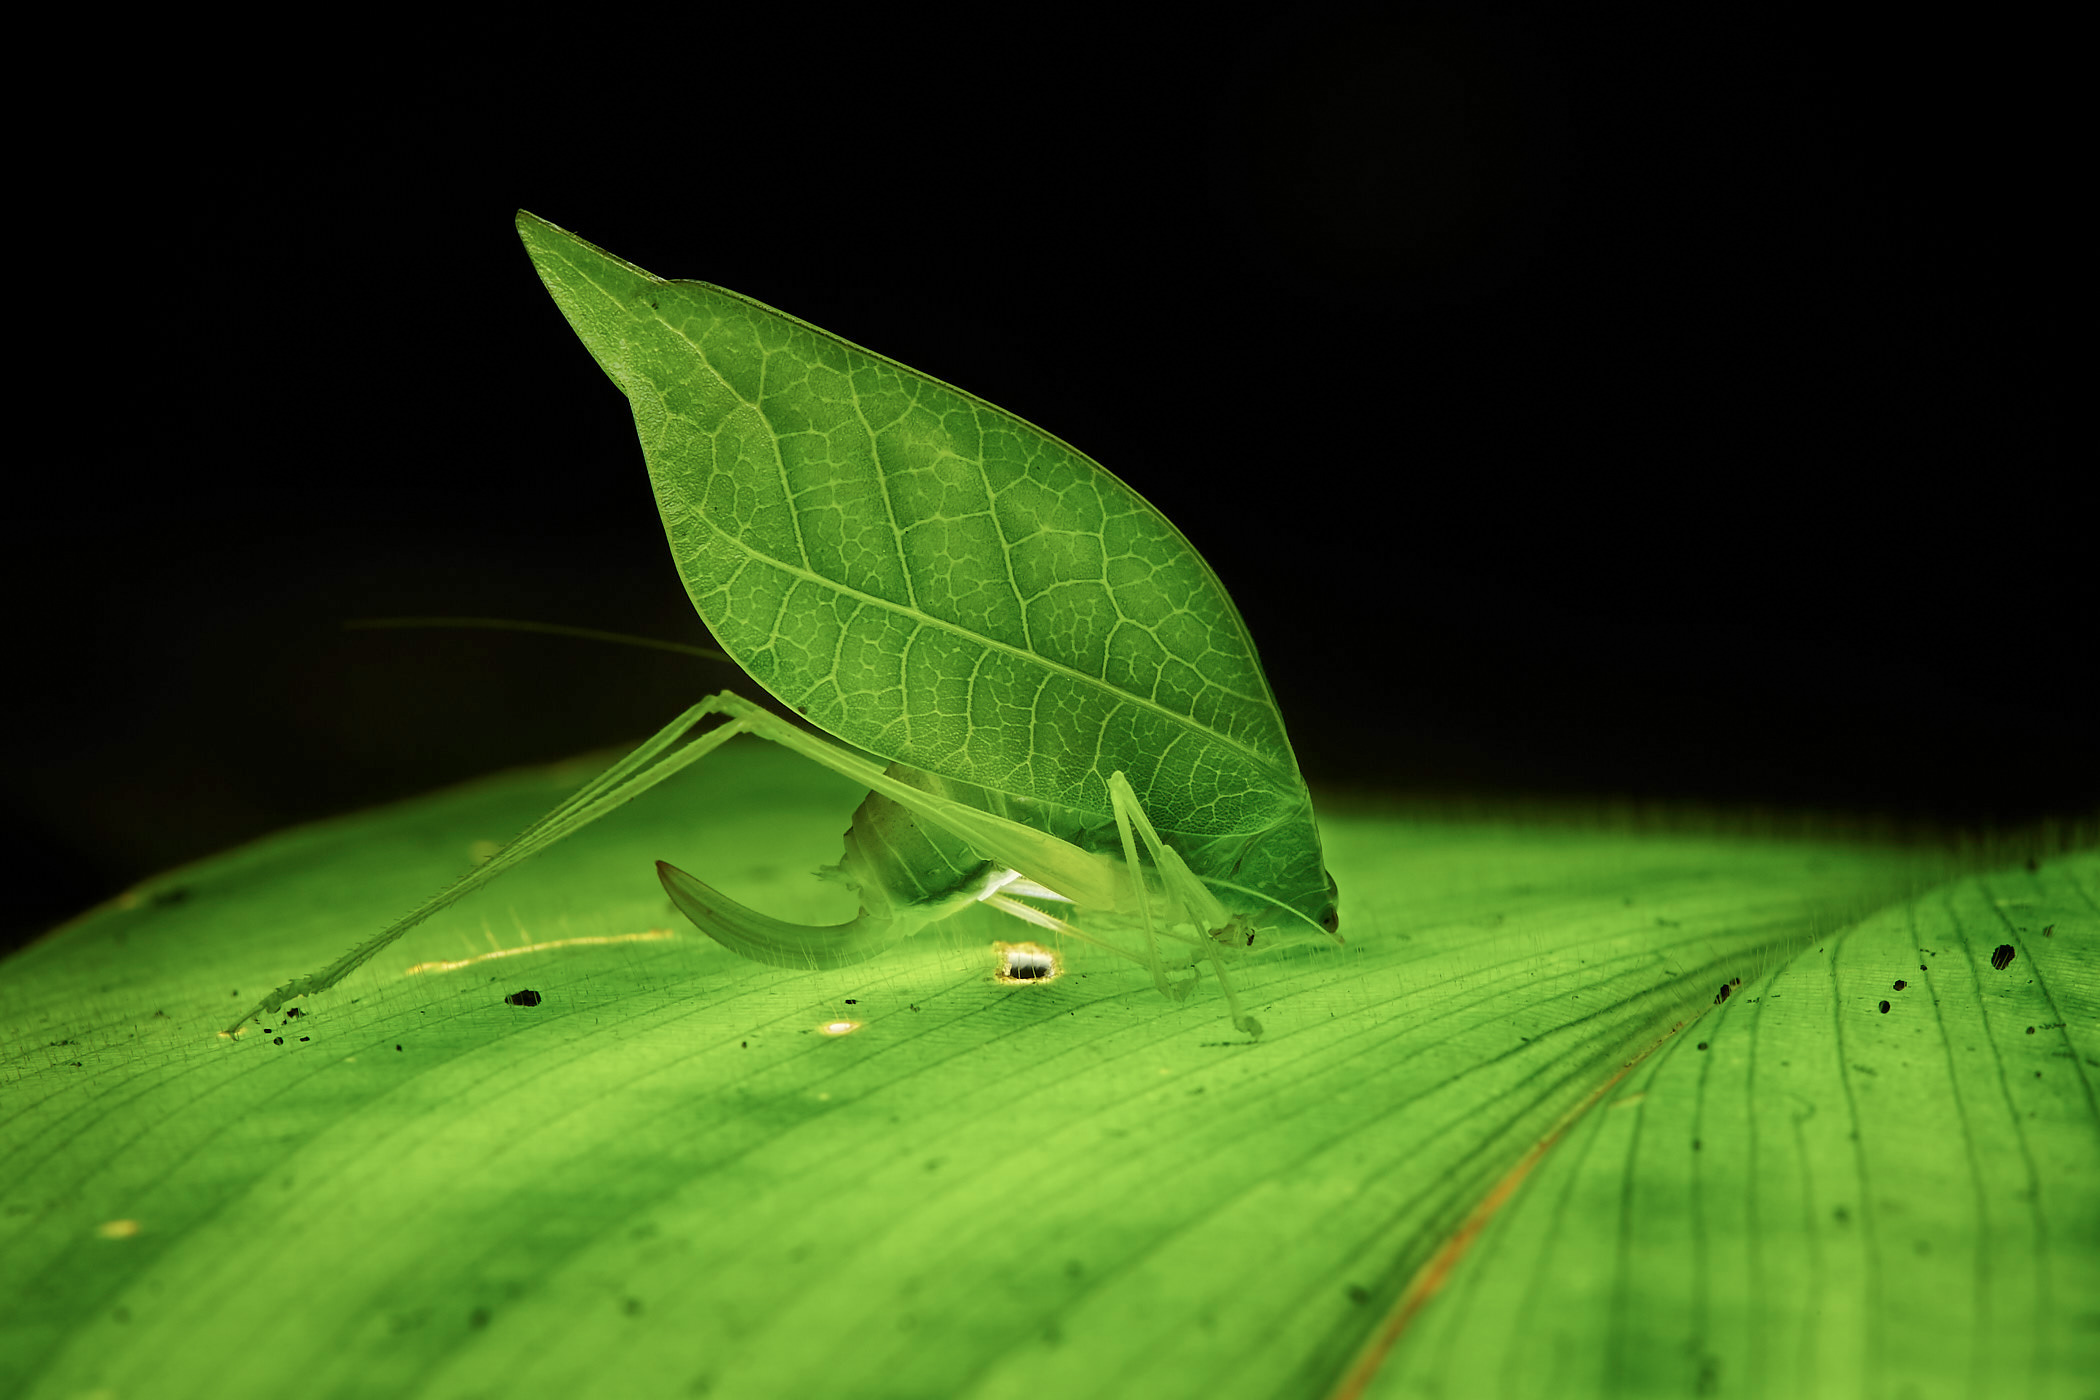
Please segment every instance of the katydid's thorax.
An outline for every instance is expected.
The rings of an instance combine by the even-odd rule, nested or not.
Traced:
[[[856,890],[865,913],[880,918],[913,917],[916,921],[959,909],[996,889],[1011,873],[1003,862],[983,857],[968,841],[880,793],[873,792],[861,803],[845,836],[843,860],[825,873]],[[1251,935],[1270,929],[1276,938],[1333,929],[1334,887],[1325,870],[1310,801],[1258,831],[1194,837],[1171,831],[1162,833],[1224,905],[1234,925]],[[915,788],[1029,826],[1122,871],[1124,853],[1114,817],[991,790],[893,763],[887,774]]]
[[[1005,873],[1004,864],[981,856],[966,840],[879,792],[870,792],[857,809],[844,838],[844,855],[839,865],[823,873],[855,889],[867,914],[888,918],[959,908],[981,897],[989,882]],[[1076,844],[1087,823],[1081,813],[1034,800],[991,791],[892,762],[887,775],[922,791],[1006,818]]]

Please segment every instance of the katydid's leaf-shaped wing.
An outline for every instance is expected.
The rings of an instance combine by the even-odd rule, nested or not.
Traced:
[[[871,753],[993,791],[1105,815],[1109,773],[1124,770],[1161,831],[1195,839],[1262,832],[1306,811],[1305,787],[1251,641],[1227,593],[1200,555],[1155,508],[1083,453],[998,407],[738,294],[701,282],[661,280],[522,210],[516,224],[541,278],[597,362],[629,398],[674,556],[694,604],[720,644],[760,685],[827,731]]]

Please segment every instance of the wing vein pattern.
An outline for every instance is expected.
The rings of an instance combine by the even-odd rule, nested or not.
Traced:
[[[1211,568],[1155,508],[1080,451],[993,405],[751,300],[705,283],[665,282],[546,224],[527,231],[537,257],[556,258],[577,274],[547,281],[588,348],[630,400],[673,553],[692,600],[720,644],[763,687],[848,743],[897,762],[993,791],[1106,814],[1108,773],[1124,770],[1162,831],[1198,837],[1261,831],[1303,809],[1304,784],[1246,628]]]

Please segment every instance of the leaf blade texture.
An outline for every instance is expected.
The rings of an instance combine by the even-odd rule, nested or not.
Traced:
[[[866,966],[812,974],[747,962],[666,922],[648,859],[695,846],[715,853],[734,896],[815,919],[843,895],[806,879],[858,790],[771,745],[735,746],[416,930],[312,1009],[222,1041],[227,1004],[329,954],[588,775],[590,765],[524,773],[284,834],[160,879],[0,963],[0,1393],[229,1395],[304,1375],[338,1394],[1326,1397],[1421,1280],[1439,1283],[1373,1376],[1373,1395],[1637,1396],[1914,1394],[2082,1396],[2089,1389],[2100,1161],[2088,1088],[2099,1055],[2100,861],[2091,851],[1942,882],[1931,854],[1840,842],[1335,811],[1328,848],[1361,913],[1348,949],[1294,951],[1249,968],[1243,991],[1274,1030],[1257,1045],[1221,1043],[1214,999],[1162,1000],[1142,970],[1071,947],[1059,978],[1004,986],[992,977],[1006,920],[965,914]]]

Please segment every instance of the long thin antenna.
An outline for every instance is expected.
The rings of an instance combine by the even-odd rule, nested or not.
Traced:
[[[569,625],[483,617],[401,617],[346,620],[344,630],[442,629],[505,630],[569,637],[671,652],[735,665],[726,654],[714,649]]]

